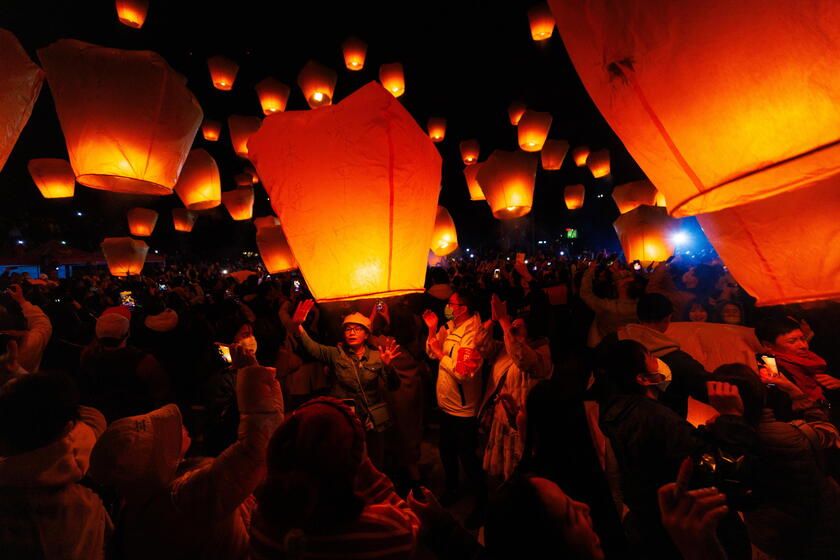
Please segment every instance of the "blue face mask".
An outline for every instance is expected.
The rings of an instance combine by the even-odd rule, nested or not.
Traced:
[[[455,316],[453,308],[448,304],[445,307],[444,312],[445,318],[448,320],[454,320]]]

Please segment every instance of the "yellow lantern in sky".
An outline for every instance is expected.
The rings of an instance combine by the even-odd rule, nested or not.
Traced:
[[[380,81],[384,87],[396,97],[403,95],[405,91],[405,85],[404,72],[402,64],[398,62],[397,63],[383,64],[380,67]]]
[[[476,201],[487,200],[478,182],[477,177],[479,171],[483,163],[476,163],[476,164],[465,166],[464,173],[471,200]]]
[[[463,161],[465,165],[474,165],[478,160],[480,152],[480,145],[477,139],[468,139],[460,142],[460,150]]]
[[[185,207],[191,210],[204,210],[218,206],[221,202],[221,191],[219,170],[215,161],[209,153],[202,149],[196,149],[191,151],[184,165],[175,190]]]
[[[298,84],[302,91],[307,102],[312,109],[324,106],[328,106],[332,104],[333,95],[337,79],[336,73],[332,70],[311,60],[303,67],[298,76]]]
[[[268,77],[256,84],[255,88],[257,92],[264,115],[270,115],[277,112],[285,111],[290,93],[290,87],[274,78]]]
[[[148,0],[116,0],[116,9],[119,21],[125,25],[137,29],[142,28],[147,15],[149,4]]]
[[[590,170],[594,178],[601,178],[610,174],[610,159],[609,150],[604,149],[591,152],[587,159],[586,164]]]
[[[665,208],[642,205],[627,213],[621,215],[613,224],[615,230],[619,238],[625,258],[628,263],[637,260],[644,263],[648,263],[652,261],[664,261],[674,254],[675,249],[672,238],[677,221],[669,217]]]
[[[232,89],[237,74],[240,66],[234,61],[226,57],[220,55],[209,58],[207,62],[212,82],[216,89],[224,91],[228,91]]]
[[[158,54],[147,51],[130,51],[107,48],[72,40],[62,39],[37,52],[45,70],[67,147],[70,161],[79,183],[94,188],[132,194],[171,194],[202,119],[202,112],[194,96],[186,87],[184,78],[173,70]]]
[[[182,232],[191,232],[198,215],[184,208],[174,208],[172,211],[173,224],[175,231]]]
[[[253,214],[254,196],[254,192],[253,187],[246,187],[236,189],[222,193],[222,202],[227,209],[232,219],[236,221],[250,220]]]
[[[445,138],[446,126],[446,119],[441,117],[433,117],[428,120],[427,129],[430,137],[434,143],[441,142]]]
[[[213,120],[205,119],[201,126],[203,136],[205,140],[214,142],[218,140],[221,132],[221,123],[217,121]]]
[[[583,184],[567,185],[564,190],[564,200],[566,207],[570,210],[575,210],[581,208],[583,205],[585,197],[585,188]]]
[[[258,228],[256,235],[256,243],[266,269],[269,274],[275,274],[292,270],[298,268],[298,264],[293,255],[281,226],[276,225]]]
[[[653,184],[648,180],[642,180],[620,185],[615,187],[612,194],[613,198],[622,214],[626,213],[641,205],[658,206],[665,206],[664,199]]]
[[[588,158],[590,154],[590,149],[586,146],[578,146],[572,149],[572,157],[577,167],[581,167],[585,166]]]
[[[559,140],[547,139],[544,144],[541,153],[542,168],[546,170],[559,170],[562,166],[564,160],[569,148],[569,143],[565,140]]]
[[[158,213],[153,209],[139,208],[133,208],[127,212],[127,218],[131,235],[139,237],[146,237],[151,235],[155,227],[158,217]]]
[[[121,237],[117,238],[105,238],[101,244],[101,248],[103,252],[111,274],[115,276],[122,277],[140,274],[142,270],[149,247],[144,241],[138,240],[128,237]]]
[[[75,188],[75,176],[69,162],[63,159],[53,158],[31,159],[28,164],[28,169],[36,185],[45,199],[73,197]]]
[[[239,157],[248,158],[248,150],[247,143],[252,134],[256,132],[260,127],[262,122],[260,118],[253,116],[231,115],[228,119],[228,126],[232,144],[235,152]]]
[[[487,160],[483,163],[477,175],[478,181],[494,216],[499,219],[509,219],[521,217],[530,212],[532,206],[537,160],[534,155],[519,151],[514,152],[495,150]]]
[[[532,6],[528,11],[528,16],[530,27],[532,37],[534,41],[542,41],[548,39],[552,36],[555,24],[554,18],[547,4],[543,2]]]
[[[346,66],[349,70],[358,71],[362,69],[364,65],[367,48],[367,44],[356,37],[349,37],[342,45],[343,54]]]
[[[445,207],[438,205],[434,225],[431,248],[435,255],[444,256],[449,254],[456,250],[458,246],[457,233],[454,222],[449,212]]]
[[[21,131],[28,120],[41,88],[44,75],[40,68],[32,62],[13,34],[6,30],[0,28],[0,90],[0,169],[1,171]]]
[[[513,126],[517,126],[521,118],[524,114],[527,109],[527,105],[523,102],[519,101],[515,101],[510,104],[508,109],[508,113],[510,122]]]
[[[518,128],[518,140],[520,148],[525,151],[531,152],[540,151],[547,138],[552,121],[552,115],[547,112],[542,112],[526,110],[519,121]]]

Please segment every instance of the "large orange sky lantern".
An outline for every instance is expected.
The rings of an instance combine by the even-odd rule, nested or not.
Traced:
[[[565,140],[561,140],[547,139],[544,144],[541,153],[541,161],[543,169],[548,170],[559,170],[562,166],[566,155],[569,149],[569,143]]]
[[[537,160],[535,155],[520,151],[513,152],[500,150],[495,150],[483,164],[477,175],[477,179],[494,216],[499,219],[511,219],[523,216],[530,212],[533,202],[533,193],[536,174]]]
[[[218,140],[220,136],[221,132],[221,123],[218,121],[207,119],[205,119],[201,126],[202,134],[205,140],[214,142]]]
[[[137,207],[132,209],[127,212],[127,218],[131,235],[139,237],[146,237],[152,235],[154,229],[158,218],[158,213],[150,209]]]
[[[613,225],[622,247],[625,258],[628,263],[637,260],[643,263],[648,263],[652,261],[664,261],[674,254],[675,248],[672,238],[677,221],[669,217],[666,208],[642,205],[620,216]]]
[[[0,169],[1,171],[22,130],[29,118],[42,86],[44,74],[38,66],[32,62],[14,35],[5,29],[0,29],[0,90]]]
[[[476,201],[487,200],[478,182],[477,177],[479,171],[483,163],[478,163],[464,167],[464,173],[471,200]]]
[[[621,214],[626,213],[641,205],[658,206],[665,206],[664,199],[653,184],[647,179],[624,184],[615,187],[613,191],[612,196]]]
[[[555,24],[554,18],[548,6],[544,1],[529,8],[527,13],[532,37],[534,41],[542,41],[548,39],[552,36]]]
[[[184,165],[175,190],[185,207],[191,210],[203,210],[217,207],[221,202],[221,190],[219,170],[215,161],[209,153],[202,149],[196,149],[191,151]]]
[[[342,43],[342,49],[346,67],[350,70],[355,71],[363,70],[367,48],[367,44],[363,41],[355,37],[350,37]]]
[[[118,238],[105,238],[101,244],[101,248],[103,252],[111,274],[115,276],[122,277],[133,275],[137,275],[141,273],[149,247],[144,241],[135,239],[128,237],[120,237]]]
[[[298,264],[293,255],[281,226],[277,225],[262,227],[258,228],[256,235],[256,243],[266,269],[269,274],[275,274],[292,270],[298,268]]]
[[[257,83],[255,87],[264,115],[270,115],[279,112],[285,111],[290,93],[289,86],[273,78],[269,77]]]
[[[446,208],[438,205],[434,225],[431,248],[435,255],[442,256],[448,255],[458,248],[458,244],[457,233],[454,222],[450,214]]]
[[[575,210],[581,208],[583,205],[585,197],[585,188],[583,184],[567,185],[564,190],[564,202],[568,210]]]
[[[172,211],[173,224],[175,231],[188,233],[192,231],[194,225],[198,215],[184,208],[174,208]]]
[[[337,77],[336,73],[331,69],[324,66],[310,59],[302,69],[298,75],[298,84],[301,89],[308,104],[312,109],[332,105],[334,90],[336,85]]]
[[[608,149],[602,149],[590,153],[587,159],[586,164],[590,170],[594,178],[600,178],[608,176],[610,173],[610,155]]]
[[[207,59],[208,67],[213,85],[217,90],[227,91],[231,90],[234,84],[239,68],[238,63],[224,56],[218,55]]]
[[[444,140],[446,131],[446,119],[441,117],[432,117],[428,119],[427,129],[431,140],[436,143]]]
[[[222,202],[227,209],[232,219],[236,221],[250,220],[253,215],[254,195],[254,191],[253,187],[246,187],[236,189],[222,193]]]
[[[463,162],[466,165],[471,165],[477,163],[480,153],[480,145],[478,139],[469,139],[461,141],[459,147]]]
[[[52,158],[31,159],[28,164],[28,169],[36,185],[45,199],[74,197],[75,187],[75,176],[69,162],[63,159]]]
[[[527,109],[527,105],[523,102],[519,101],[512,101],[508,108],[508,114],[510,122],[513,126],[517,126],[522,117]]]
[[[116,0],[115,5],[119,21],[125,25],[137,29],[142,28],[146,18],[149,6],[149,0]]]
[[[518,142],[521,149],[530,152],[535,152],[541,150],[547,138],[552,122],[552,115],[547,112],[540,112],[527,109],[519,121],[517,126],[518,130]]]
[[[585,166],[588,158],[590,154],[590,149],[586,146],[578,146],[572,149],[571,154],[576,166],[581,167]]]

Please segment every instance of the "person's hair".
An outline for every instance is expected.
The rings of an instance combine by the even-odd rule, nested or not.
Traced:
[[[641,296],[637,303],[637,314],[638,318],[641,323],[657,323],[670,316],[673,312],[673,303],[665,296],[658,293],[646,293]]]
[[[776,316],[767,318],[761,321],[756,325],[755,330],[756,336],[761,343],[766,343],[775,344],[777,338],[793,331],[801,328],[797,322],[787,317]]]
[[[757,373],[744,364],[738,363],[733,363],[720,366],[711,374],[715,380],[729,383],[737,387],[744,406],[744,418],[749,424],[756,425],[767,402],[767,390]]]
[[[471,314],[475,313],[476,309],[476,299],[474,294],[471,290],[464,288],[459,288],[453,292],[453,295],[457,295],[457,296],[461,303],[465,304],[469,313]]]
[[[0,441],[3,447],[14,453],[22,453],[42,447],[61,437],[68,423],[78,419],[79,392],[71,378],[61,373],[32,373],[17,378],[0,387]]]
[[[694,299],[686,306],[683,318],[684,321],[690,321],[690,314],[692,310],[695,306],[701,307],[707,314],[707,320],[713,319],[714,315],[711,306],[704,302],[697,299]]]
[[[726,306],[732,306],[736,307],[739,311],[740,315],[740,324],[743,324],[745,319],[743,307],[739,304],[730,300],[726,300],[721,302],[717,305],[716,312],[716,318],[717,322],[724,323],[723,311]]]
[[[606,389],[608,393],[627,394],[640,394],[644,392],[644,387],[639,384],[636,379],[637,375],[647,371],[646,355],[647,351],[643,345],[636,341],[627,339],[618,341],[609,348],[604,365],[606,380]]]

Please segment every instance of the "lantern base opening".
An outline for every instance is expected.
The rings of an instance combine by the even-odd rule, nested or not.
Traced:
[[[509,206],[494,212],[494,216],[498,219],[513,219],[521,217],[529,213],[531,209],[531,206]]]
[[[114,192],[129,194],[168,195],[174,193],[173,189],[148,181],[114,175],[94,174],[85,174],[77,177],[76,180],[81,184],[92,188]]]
[[[196,211],[212,209],[220,205],[222,200],[218,200],[211,200],[199,202],[194,203],[187,206],[187,209]]]
[[[345,297],[323,298],[319,298],[315,295],[314,298],[318,303],[326,302],[349,301],[378,298],[384,298],[405,295],[415,293],[423,293],[425,289],[420,288],[416,289],[412,289],[394,290],[355,295]]]

